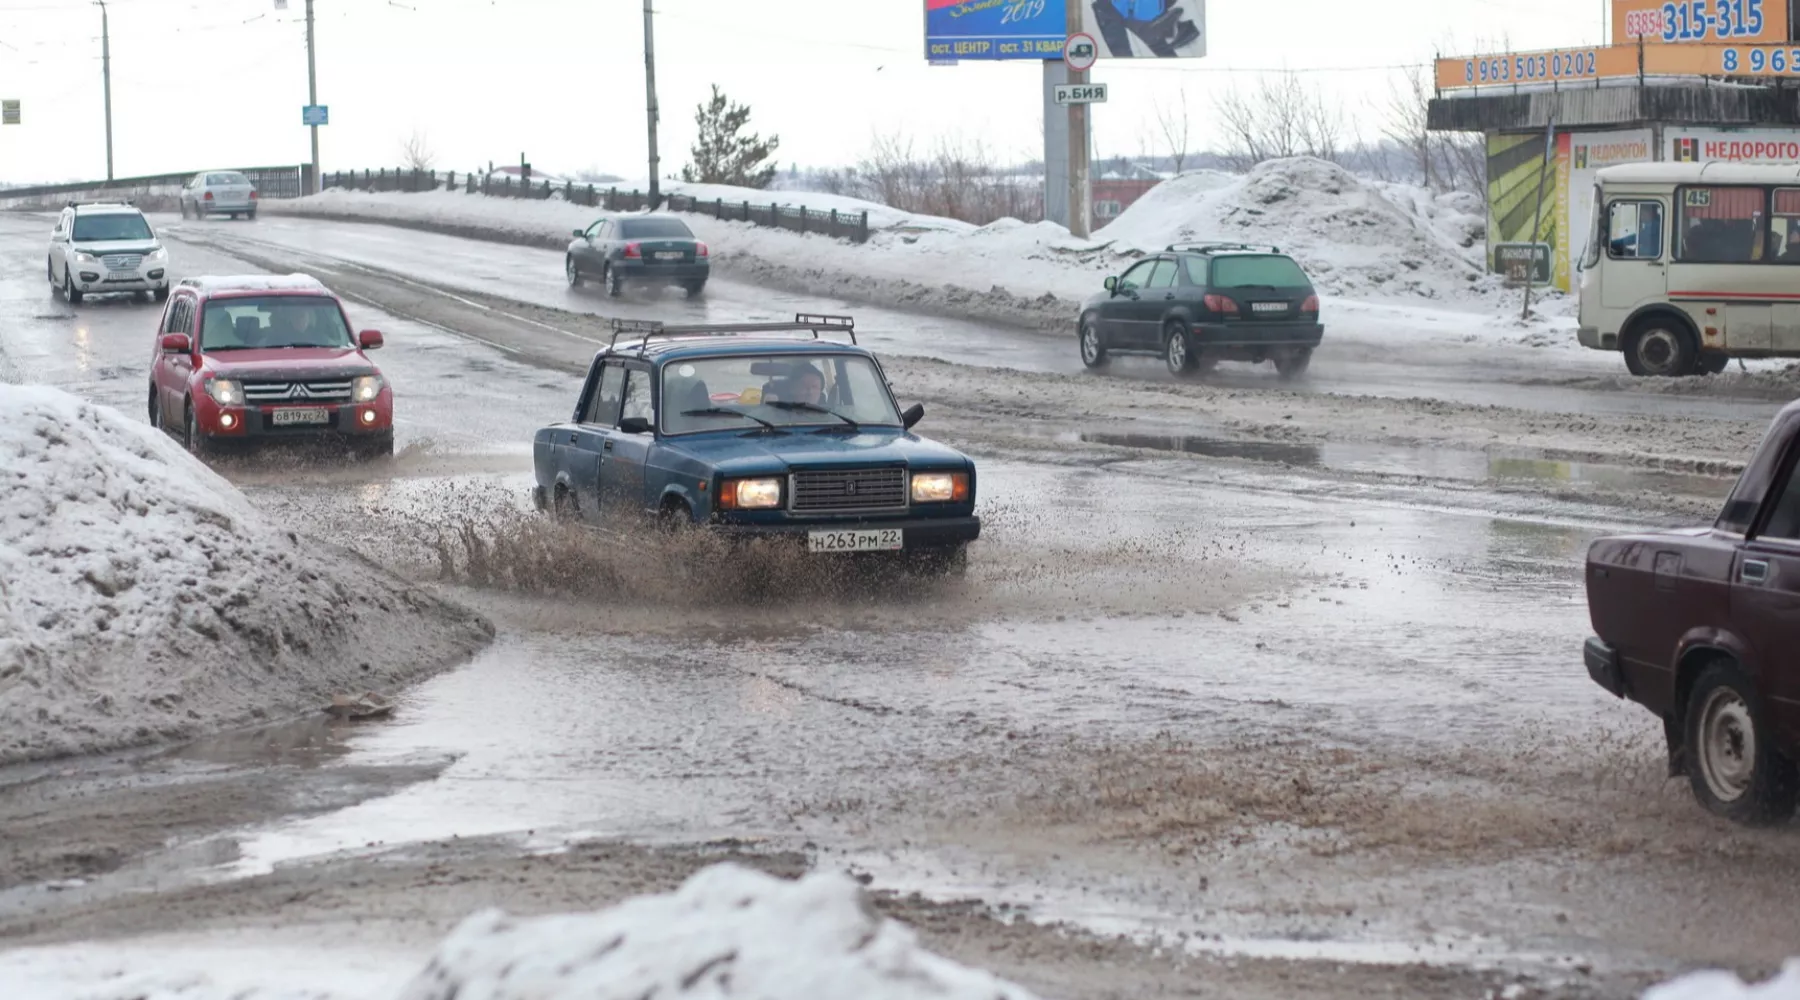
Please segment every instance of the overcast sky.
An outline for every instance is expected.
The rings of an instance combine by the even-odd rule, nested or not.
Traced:
[[[634,0],[316,0],[319,102],[330,106],[331,124],[320,131],[324,169],[392,166],[414,130],[427,137],[441,168],[461,171],[528,155],[538,171],[598,169],[637,179],[647,175],[641,1]],[[941,140],[983,144],[1000,160],[1032,159],[1041,153],[1040,62],[928,66],[923,56],[923,0],[658,0],[656,30],[663,173],[679,170],[693,137],[693,109],[714,82],[753,108],[752,127],[781,135],[780,162],[823,166],[855,163],[877,132],[907,135],[921,150]],[[1095,142],[1100,155],[1162,152],[1155,110],[1186,103],[1198,147],[1210,144],[1213,100],[1231,86],[1255,86],[1257,70],[1292,67],[1328,89],[1372,137],[1399,66],[1506,37],[1515,49],[1591,44],[1602,37],[1604,4],[1595,0],[1209,0],[1209,57],[1198,60],[1104,60],[1091,75],[1110,86],[1110,101],[1095,111]],[[110,0],[115,176],[305,161],[310,153],[299,110],[307,97],[303,0],[277,12],[274,0]],[[105,151],[99,7],[89,0],[0,0],[0,96],[22,100],[23,125],[0,127],[0,181],[24,182],[104,177]]]

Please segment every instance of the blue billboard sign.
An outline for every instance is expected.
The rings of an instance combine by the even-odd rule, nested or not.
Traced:
[[[1060,59],[1067,34],[1067,0],[926,0],[926,57],[933,61],[959,60]]]

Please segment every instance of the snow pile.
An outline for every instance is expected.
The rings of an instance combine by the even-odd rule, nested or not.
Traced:
[[[1482,231],[1457,200],[1440,200],[1422,189],[1366,183],[1339,166],[1314,158],[1267,161],[1242,177],[1208,170],[1184,174],[1156,186],[1093,236],[1119,250],[1154,252],[1179,242],[1230,241],[1276,245],[1301,261],[1320,290],[1339,295],[1371,294],[1428,299],[1485,292],[1478,241]]]
[[[369,564],[304,540],[266,521],[232,486],[150,426],[46,387],[0,386],[0,763],[138,744],[320,707],[333,693],[394,686],[467,656],[492,636],[487,622],[417,591]]]
[[[1642,1000],[1800,1000],[1800,958],[1788,960],[1776,976],[1761,984],[1748,985],[1730,972],[1712,970],[1692,973],[1651,988],[1642,995]]]
[[[400,994],[401,1000],[616,1000],[704,998],[911,1000],[1032,1000],[1024,989],[922,950],[913,931],[875,913],[857,883],[840,874],[816,873],[792,883],[728,862],[700,871],[670,895],[639,897],[597,914],[515,919],[493,909],[468,917],[441,945],[430,963]]]

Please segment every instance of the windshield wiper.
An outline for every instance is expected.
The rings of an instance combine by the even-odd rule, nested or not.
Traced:
[[[786,410],[801,410],[828,414],[841,420],[853,430],[859,430],[860,426],[857,421],[834,410],[811,403],[804,402],[766,401],[764,405]]]
[[[770,430],[778,430],[777,426],[771,422],[743,411],[719,407],[709,407],[680,411],[682,416],[699,416],[732,415],[751,420]]]

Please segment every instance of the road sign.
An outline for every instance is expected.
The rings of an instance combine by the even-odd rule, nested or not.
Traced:
[[[322,105],[303,106],[303,125],[310,126],[316,126],[329,125],[328,106]]]
[[[1072,85],[1065,84],[1053,86],[1053,98],[1056,105],[1103,103],[1107,101],[1107,84],[1088,84]]]
[[[0,124],[16,125],[21,123],[21,105],[19,100],[15,99],[0,100]]]
[[[1068,37],[1063,49],[1063,59],[1069,69],[1077,72],[1085,71],[1094,65],[1098,54],[1097,44],[1092,36],[1085,33],[1076,33]]]

